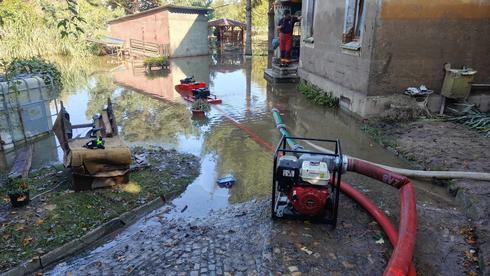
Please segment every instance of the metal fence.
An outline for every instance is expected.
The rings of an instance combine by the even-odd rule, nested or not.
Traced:
[[[33,75],[22,75],[9,82],[0,79],[0,136],[1,150],[6,150],[14,148],[18,145],[32,140],[50,132],[51,130],[53,121],[58,112],[58,106],[56,98],[58,94],[57,88],[53,84],[52,79],[45,80],[39,76]]]

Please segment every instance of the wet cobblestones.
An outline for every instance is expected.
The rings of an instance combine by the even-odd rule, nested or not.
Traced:
[[[248,203],[235,205],[223,210],[215,212],[205,219],[188,220],[180,219],[167,220],[162,212],[131,227],[113,241],[79,258],[60,264],[46,275],[65,275],[69,273],[89,275],[245,275],[268,275],[274,272],[281,274],[300,275],[304,273],[321,275],[330,268],[337,270],[345,269],[345,260],[333,260],[327,252],[335,252],[335,242],[330,241],[336,234],[323,225],[313,225],[290,221],[272,222],[269,216],[269,201],[253,201]],[[368,239],[362,245],[367,251],[371,246],[382,253],[386,250]],[[381,272],[384,265],[384,254],[377,254],[379,264],[374,266],[377,272]],[[133,229],[139,225],[146,225],[140,229]],[[316,234],[323,236],[315,241]],[[377,229],[368,230],[376,233]],[[354,259],[348,261],[356,264]],[[339,225],[340,230],[345,227]],[[367,222],[368,217],[364,215]]]
[[[284,220],[274,221],[270,219],[270,201],[252,201],[247,203],[234,205],[213,213],[202,219],[166,219],[165,212],[168,206],[155,213],[148,216],[124,231],[113,240],[87,253],[60,264],[45,275],[101,275],[248,275],[382,275],[391,251],[391,247],[376,223],[355,203],[342,196],[340,203],[341,211],[337,228],[333,231],[330,226],[300,221]],[[456,227],[457,221],[452,222],[442,208],[438,214],[447,217],[445,226],[434,224],[434,220],[422,220],[419,226],[420,240],[427,244],[437,245],[437,250],[452,248],[444,259],[433,254],[430,268],[416,261],[416,265],[424,271],[443,271],[448,268],[454,271],[462,271],[461,266],[457,260],[464,248],[455,250],[454,245],[461,244],[461,238],[457,236],[440,236],[438,230],[442,227]],[[424,217],[438,209],[417,206]],[[425,248],[422,243],[418,248]],[[424,250],[418,253],[424,255]]]

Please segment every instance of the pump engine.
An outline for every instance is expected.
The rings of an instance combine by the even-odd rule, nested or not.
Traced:
[[[286,149],[286,138],[283,139],[284,148],[278,147],[275,157],[275,161],[273,181],[273,193],[272,214],[273,218],[294,218],[320,220],[335,225],[337,217],[338,202],[341,168],[341,154],[328,154],[315,152],[305,151],[300,147],[293,150]],[[302,138],[294,138],[299,141]]]

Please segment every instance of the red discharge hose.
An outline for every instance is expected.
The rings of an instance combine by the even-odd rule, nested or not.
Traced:
[[[411,270],[414,248],[415,250],[416,228],[416,207],[414,189],[409,179],[377,166],[360,160],[350,159],[347,170],[359,173],[393,186],[400,189],[400,218],[399,229],[400,233],[389,262],[384,273],[385,276],[398,275],[408,275]],[[364,208],[371,213],[373,205]],[[354,199],[359,202],[357,198]]]
[[[398,233],[388,217],[384,213],[384,212],[377,207],[371,200],[347,183],[342,182],[340,187],[342,192],[349,197],[355,201],[365,209],[376,221],[384,231],[393,247],[397,246],[398,238]],[[416,272],[415,268],[413,264],[410,265],[409,276],[415,276]]]

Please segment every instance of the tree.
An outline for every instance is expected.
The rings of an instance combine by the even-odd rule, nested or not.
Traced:
[[[274,50],[272,45],[272,41],[274,37],[275,33],[275,21],[274,4],[274,0],[269,0],[268,3],[268,49],[269,53],[272,53]]]
[[[153,8],[157,7],[161,4],[159,0],[109,0],[106,4],[112,8],[114,8],[118,7],[123,8],[126,14],[135,14],[133,13],[144,11]]]
[[[246,22],[247,26],[246,33],[246,44],[245,55],[249,55],[248,56],[252,55],[252,0],[246,0]]]

